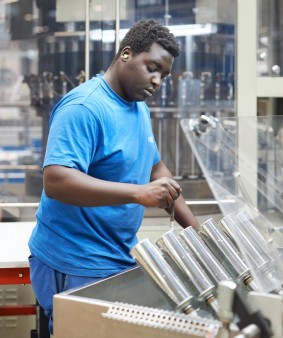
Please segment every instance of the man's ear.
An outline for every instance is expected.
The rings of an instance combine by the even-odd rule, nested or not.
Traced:
[[[129,54],[127,53],[123,53],[122,56],[121,56],[124,61],[125,61],[129,58]]]
[[[121,55],[121,57],[122,61],[126,62],[129,58],[131,53],[131,49],[130,47],[126,47],[122,50]]]

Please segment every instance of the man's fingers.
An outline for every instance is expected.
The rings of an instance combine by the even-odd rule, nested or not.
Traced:
[[[159,207],[160,208],[165,208],[167,209],[172,207],[173,203],[180,195],[182,191],[181,187],[180,186],[174,179],[166,177],[164,177],[152,182],[150,184],[153,189],[150,193],[149,198],[155,199],[155,206]]]
[[[181,187],[180,186],[176,181],[172,180],[171,183],[169,191],[170,194],[172,199],[174,200],[178,198],[180,195],[182,191]]]

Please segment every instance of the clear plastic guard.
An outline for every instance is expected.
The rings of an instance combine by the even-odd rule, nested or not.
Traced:
[[[251,272],[254,280],[260,291],[282,293],[283,277],[283,219],[283,116],[253,117],[230,117],[216,118],[212,116],[202,115],[196,118],[183,118],[180,122],[183,131],[223,215],[220,224],[225,232],[230,235],[236,244]]]

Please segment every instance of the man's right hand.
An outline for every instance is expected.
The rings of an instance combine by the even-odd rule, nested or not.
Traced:
[[[178,198],[182,191],[181,187],[176,181],[171,178],[163,177],[144,185],[138,186],[137,193],[137,203],[147,207],[171,208],[174,201]]]

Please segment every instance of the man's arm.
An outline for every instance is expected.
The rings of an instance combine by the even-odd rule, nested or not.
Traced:
[[[131,203],[135,203],[140,204],[146,207],[152,207],[167,208],[171,206],[173,202],[180,194],[181,189],[178,183],[171,178],[167,177],[162,177],[147,184],[141,185],[106,181],[94,178],[75,169],[58,165],[52,165],[45,167],[44,172],[43,179],[45,194],[49,197],[60,201],[69,204],[86,207],[96,206],[115,205]]]
[[[176,199],[174,203],[175,211],[175,220],[184,228],[189,227],[187,226],[192,226],[197,230],[199,230],[200,226],[197,220],[190,209],[187,205],[181,193],[180,196]],[[172,179],[172,174],[162,161],[161,160],[158,164],[153,167],[151,177],[151,181],[157,180],[161,177],[168,177]],[[165,209],[169,214],[171,211],[171,207],[167,208],[166,206]]]

